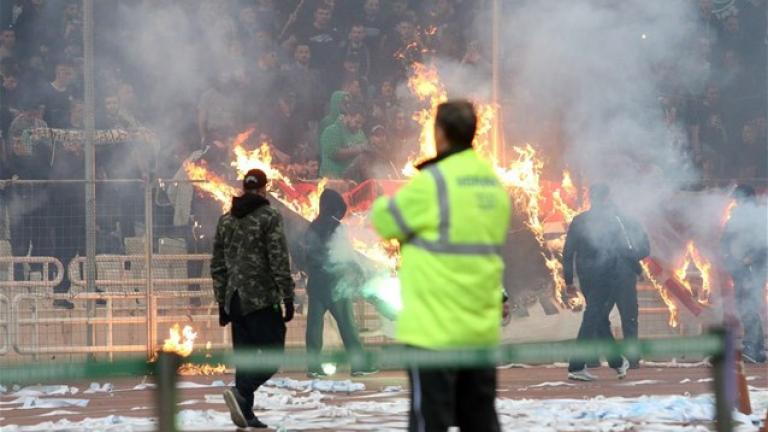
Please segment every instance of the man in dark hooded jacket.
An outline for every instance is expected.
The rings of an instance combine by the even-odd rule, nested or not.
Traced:
[[[294,284],[290,270],[289,254],[281,214],[272,207],[266,197],[267,176],[260,170],[251,170],[246,174],[243,185],[244,195],[233,198],[231,211],[220,217],[215,236],[211,269],[214,290],[219,307],[220,323],[222,327],[231,322],[233,347],[236,352],[242,349],[284,349],[286,330],[285,323],[292,320],[294,313]],[[224,391],[224,398],[234,423],[240,427],[267,428],[253,413],[254,392],[277,371],[254,373],[241,372],[238,368],[235,377],[235,388]],[[281,311],[281,302],[286,309]]]
[[[724,228],[721,240],[723,261],[733,280],[736,306],[743,330],[742,357],[746,362],[759,364],[766,363],[765,342],[762,313],[766,292],[766,281],[768,281],[768,249],[766,229],[768,225],[768,213],[764,205],[758,204],[754,187],[747,185],[739,185],[732,194],[737,204]]]
[[[352,303],[348,297],[350,293],[344,293],[340,287],[342,283],[355,283],[355,279],[360,276],[360,269],[352,262],[340,262],[331,258],[330,250],[334,242],[334,237],[344,235],[340,230],[340,223],[347,211],[347,206],[342,196],[334,190],[327,189],[321,194],[319,206],[319,215],[310,225],[305,236],[303,245],[305,266],[308,277],[307,291],[309,299],[306,333],[306,346],[309,353],[318,353],[322,350],[324,319],[325,313],[330,312],[337,324],[344,346],[348,352],[359,352],[362,348],[354,322]],[[357,376],[377,372],[358,365],[352,365],[352,374]],[[312,365],[307,373],[311,377],[319,377],[325,375],[319,365]],[[347,246],[347,251],[353,251],[344,238],[336,237],[339,247]]]
[[[613,339],[610,329],[609,315],[614,305],[618,306],[622,319],[623,331],[626,338],[636,337],[638,308],[636,287],[637,277],[642,271],[640,261],[650,254],[649,240],[639,223],[622,214],[611,201],[609,186],[597,183],[590,190],[591,209],[576,216],[568,229],[563,254],[564,279],[568,287],[568,295],[575,295],[573,280],[574,261],[581,291],[586,301],[586,307],[577,338],[581,340],[598,339]],[[569,366],[569,379],[588,382],[597,378],[586,370],[586,359],[571,359]],[[609,359],[609,365],[616,370],[620,380],[625,377],[630,364],[626,358],[618,357]]]

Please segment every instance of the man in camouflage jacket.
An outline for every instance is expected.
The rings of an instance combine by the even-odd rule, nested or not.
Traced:
[[[285,346],[286,323],[292,319],[294,314],[293,297],[294,284],[290,271],[289,254],[281,214],[271,207],[266,197],[267,176],[259,169],[247,172],[243,185],[245,193],[239,197],[233,197],[232,210],[219,219],[214,242],[211,269],[214,291],[219,305],[220,323],[222,327],[231,322],[233,347],[235,351],[242,349],[281,349]],[[235,388],[226,390],[224,396],[234,423],[240,427],[266,427],[253,413],[254,392],[274,374],[277,370],[258,373],[248,373],[236,370]],[[285,307],[283,313],[281,302]]]

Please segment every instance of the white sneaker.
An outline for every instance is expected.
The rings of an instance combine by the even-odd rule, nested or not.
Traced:
[[[578,381],[582,381],[586,382],[598,380],[596,376],[592,374],[585,368],[579,371],[569,372],[568,379]]]
[[[630,363],[626,358],[622,357],[622,361],[623,361],[621,366],[615,369],[617,373],[618,379],[622,380],[623,379],[627,376],[627,373],[630,367]]]

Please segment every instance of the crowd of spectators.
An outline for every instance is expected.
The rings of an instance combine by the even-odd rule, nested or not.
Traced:
[[[488,74],[490,61],[475,22],[491,3],[487,0],[99,0],[95,2],[95,81],[97,130],[151,130],[160,138],[133,143],[100,142],[95,156],[98,179],[172,177],[194,151],[213,169],[231,175],[229,145],[234,135],[254,127],[252,147],[268,141],[276,164],[304,167],[300,176],[354,179],[398,177],[408,155],[416,151],[419,126],[413,121],[414,101],[404,101],[396,90],[406,81],[411,63],[433,57],[451,60],[477,74]],[[83,28],[81,0],[8,0],[0,5],[0,179],[82,179],[84,175],[83,140],[29,140],[22,131],[32,128],[53,130],[82,130],[84,125]],[[699,16],[693,49],[707,69],[705,91],[692,91],[672,80],[659,98],[669,127],[670,145],[679,146],[707,178],[768,178],[766,135],[766,0],[687,0],[696,6]],[[21,195],[25,225],[16,229],[14,254],[27,254],[30,244],[50,245],[63,260],[84,252],[81,236],[72,233],[84,230],[83,189],[51,187],[46,194]],[[99,233],[121,239],[134,233],[135,222],[124,213],[143,215],[142,199],[116,187],[98,191],[118,216],[99,218]],[[184,59],[174,58],[172,52],[151,68],[135,60],[136,48],[151,57],[152,42],[141,37],[151,33],[160,46],[176,28],[156,28],[163,11],[172,11],[173,25],[185,30],[183,42],[174,48]],[[40,226],[50,205],[70,207],[49,230],[27,229],[37,214]],[[165,93],[163,89],[182,79],[192,82],[183,95]],[[180,71],[173,65],[187,58],[202,59],[194,70]],[[46,246],[38,246],[38,254],[47,254]]]
[[[702,91],[690,94],[683,85],[669,91],[662,99],[665,116],[670,126],[670,141],[684,149],[698,167],[704,178],[725,179],[765,179],[768,175],[768,142],[766,124],[766,98],[768,94],[768,69],[766,61],[766,0],[697,0],[698,12],[698,24],[693,47],[698,62],[704,65],[706,81]]]
[[[483,63],[469,23],[488,2],[475,0],[102,0],[94,2],[95,120],[96,132],[144,129],[156,132],[156,140],[131,140],[132,134],[111,133],[120,140],[96,140],[96,175],[98,180],[174,176],[186,158],[197,157],[224,176],[231,176],[229,144],[236,134],[252,128],[256,130],[248,144],[253,149],[265,141],[270,144],[274,164],[311,167],[300,171],[305,179],[320,176],[361,180],[375,176],[399,176],[407,154],[417,150],[418,125],[412,119],[413,108],[404,106],[396,92],[412,62],[434,55],[471,65]],[[84,131],[84,78],[83,7],[81,0],[14,0],[0,3],[0,179],[43,180],[72,180],[85,178],[84,134],[61,135],[60,130]],[[14,193],[5,193],[5,219],[11,226],[0,227],[0,239],[10,237],[14,255],[56,256],[65,263],[84,252],[85,213],[83,187],[64,183],[14,187]],[[97,187],[97,202],[105,209],[97,215],[100,254],[120,252],[120,240],[132,235],[143,220],[143,199],[124,186],[105,184]],[[185,59],[163,58],[151,68],[135,59],[137,49],[152,57],[153,43],[168,44],[167,32],[160,20],[169,15],[168,24],[186,30],[183,40],[163,55],[184,53]],[[189,65],[188,58],[202,59],[178,76],[174,61]],[[183,96],[163,91],[185,79]],[[150,33],[157,41],[141,39]]]
[[[486,2],[463,0],[306,0],[302,1],[244,0],[213,0],[204,2],[110,1],[96,2],[96,129],[149,127],[161,128],[172,118],[178,133],[172,150],[162,155],[158,175],[172,174],[183,158],[195,149],[208,149],[214,165],[225,149],[223,143],[238,133],[254,126],[258,136],[269,141],[277,164],[305,164],[314,160],[323,176],[363,179],[374,175],[369,167],[383,167],[384,175],[396,175],[391,166],[402,166],[406,137],[412,137],[416,127],[396,96],[395,87],[406,79],[409,64],[432,54],[473,65],[483,61],[469,25]],[[83,80],[82,12],[80,0],[21,0],[7,3],[0,41],[3,85],[0,109],[0,129],[8,142],[2,155],[10,171],[22,178],[82,178],[82,169],[78,167],[65,174],[49,170],[52,149],[27,147],[22,155],[10,136],[30,123],[18,118],[43,120],[49,128],[82,128]],[[151,77],[120,53],[135,34],[119,30],[131,26],[131,5],[140,8],[166,7],[171,3],[193,29],[199,40],[186,40],[187,48],[209,61],[203,68],[196,101],[184,105],[150,101],[158,83],[146,83]],[[99,175],[116,177],[110,168],[114,159],[125,165],[125,153],[100,149],[96,157]],[[70,157],[61,164],[78,165],[73,158],[82,157],[82,146],[71,146],[60,153]],[[151,169],[150,164],[142,163],[136,169]],[[133,29],[142,29],[141,23],[133,23]],[[160,76],[164,80],[174,80],[173,76]]]

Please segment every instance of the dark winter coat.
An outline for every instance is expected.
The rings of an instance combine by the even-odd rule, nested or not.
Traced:
[[[592,209],[576,216],[568,229],[563,254],[564,277],[566,284],[572,284],[574,263],[582,287],[601,280],[635,280],[642,270],[639,262],[650,254],[649,240],[639,223],[619,213],[612,208],[604,209]]]
[[[259,195],[247,193],[241,197],[233,198],[232,210],[219,219],[214,242],[211,272],[216,299],[229,314],[230,303],[235,292],[239,293],[242,314],[246,315],[254,311],[278,305],[285,299],[293,299],[294,291],[294,282],[291,275],[289,253],[285,236],[282,217],[278,211],[270,206],[267,199]]]

